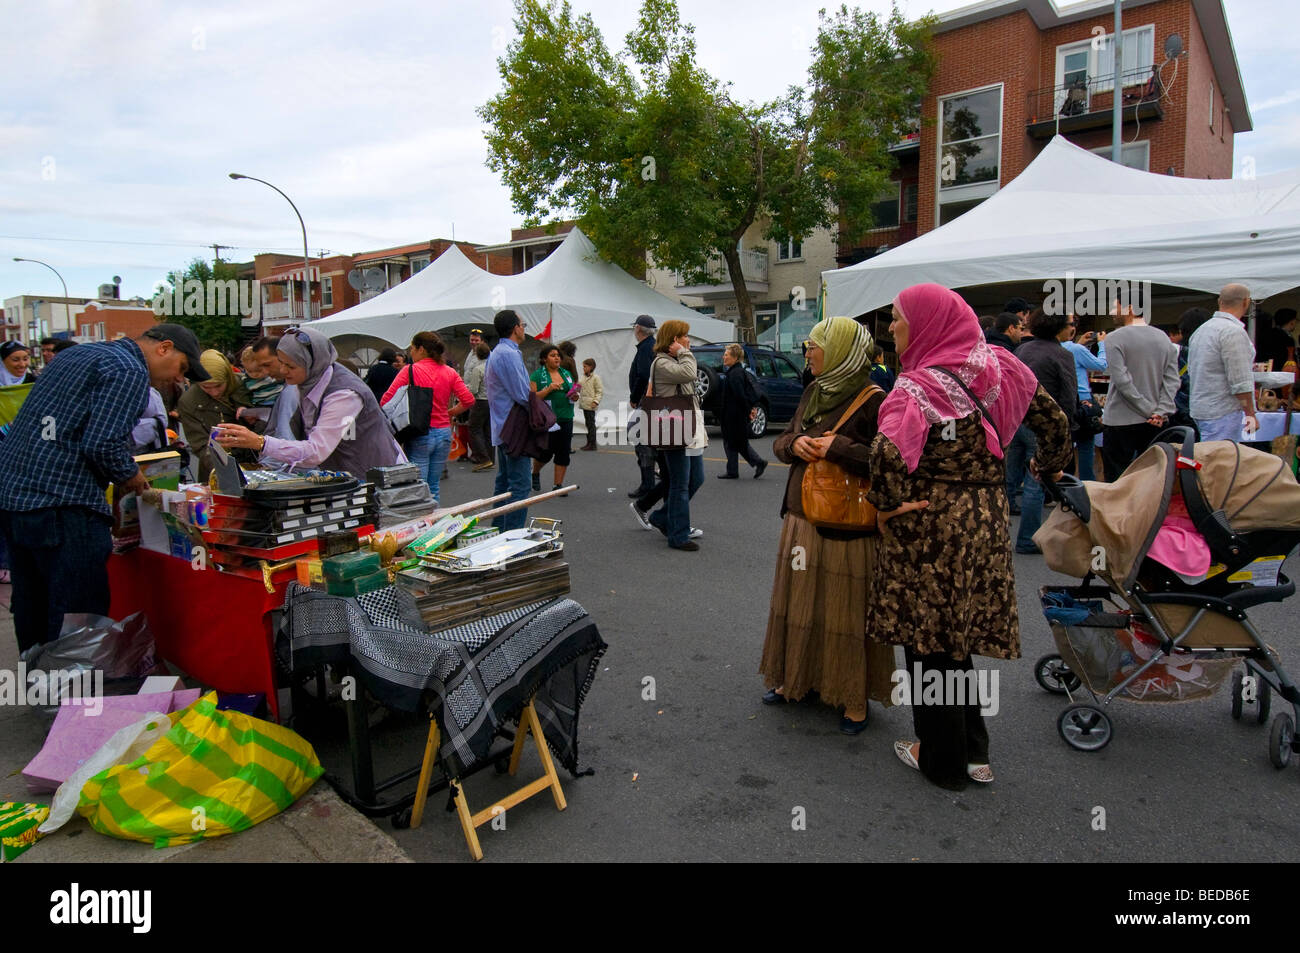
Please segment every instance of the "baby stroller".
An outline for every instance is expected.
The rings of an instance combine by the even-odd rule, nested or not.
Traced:
[[[1239,720],[1246,704],[1254,704],[1257,724],[1267,722],[1274,691],[1292,706],[1274,717],[1269,734],[1269,755],[1279,770],[1299,751],[1300,693],[1246,615],[1251,606],[1287,599],[1297,588],[1280,570],[1286,557],[1300,542],[1300,485],[1280,458],[1223,440],[1196,444],[1191,429],[1178,427],[1167,430],[1113,483],[1081,483],[1072,477],[1045,484],[1045,494],[1059,505],[1034,538],[1051,569],[1083,579],[1077,587],[1044,587],[1040,594],[1059,652],[1038,660],[1034,676],[1046,691],[1068,695],[1072,703],[1058,718],[1058,730],[1067,744],[1080,751],[1099,751],[1113,738],[1113,725],[1104,708],[1117,698],[1138,702],[1185,701],[1211,697],[1230,675],[1232,679],[1232,717]],[[1081,686],[1091,694],[1092,702],[1074,703]]]

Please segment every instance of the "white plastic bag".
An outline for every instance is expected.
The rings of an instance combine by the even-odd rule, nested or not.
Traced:
[[[49,817],[38,827],[39,833],[48,834],[62,827],[76,812],[82,788],[91,777],[120,763],[129,763],[142,755],[171,729],[171,722],[168,715],[154,712],[146,714],[138,721],[119,730],[75,771],[71,777],[59,787],[54,796]]]

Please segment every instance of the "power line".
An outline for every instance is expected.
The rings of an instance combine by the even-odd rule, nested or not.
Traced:
[[[212,248],[214,243],[202,241],[189,242],[181,241],[168,241],[156,242],[121,240],[101,240],[95,239],[28,236],[0,235],[0,239],[27,241],[93,243],[115,245],[154,246],[198,248]],[[280,246],[238,246],[220,245],[221,248],[229,250],[264,248],[268,251],[293,252],[299,249]]]

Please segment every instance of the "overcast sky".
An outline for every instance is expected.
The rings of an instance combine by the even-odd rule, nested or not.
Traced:
[[[348,253],[442,237],[485,243],[504,242],[519,221],[505,189],[485,165],[486,147],[475,109],[500,89],[495,60],[514,33],[509,0],[434,2],[286,0],[213,4],[144,1],[0,2],[0,248],[0,296],[59,293],[56,277],[37,265],[12,262],[14,256],[45,260],[62,273],[73,296],[91,296],[99,283],[123,276],[123,296],[149,296],[164,274],[198,256],[212,258],[211,242],[234,246],[221,257],[243,261],[262,251],[301,252],[301,231],[286,201],[261,184],[229,180],[232,170],[272,181],[294,199],[306,222],[311,252]],[[804,82],[821,0],[747,0],[740,8],[713,0],[678,0],[684,21],[695,24],[700,64],[745,99],[762,101]],[[1236,137],[1237,169],[1248,154],[1261,175],[1300,164],[1300,44],[1285,0],[1225,0],[1256,131]],[[613,49],[632,26],[640,0],[573,0],[576,11],[590,11]],[[908,16],[965,5],[902,1]],[[889,3],[872,0],[858,5],[885,13]]]

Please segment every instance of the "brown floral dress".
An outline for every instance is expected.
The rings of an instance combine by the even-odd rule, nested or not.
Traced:
[[[1012,659],[1020,657],[1019,630],[1003,460],[993,456],[986,448],[982,417],[978,412],[955,422],[955,439],[943,440],[944,425],[933,425],[916,470],[909,473],[895,444],[882,434],[871,445],[872,488],[868,496],[880,511],[894,510],[904,502],[929,500],[929,507],[892,518],[880,539],[877,572],[872,574],[866,628],[868,637],[878,642],[901,644],[921,654],[945,653],[960,661],[971,655]],[[1046,473],[1067,469],[1073,453],[1068,418],[1040,385],[1023,421],[1038,437],[1037,462]]]

